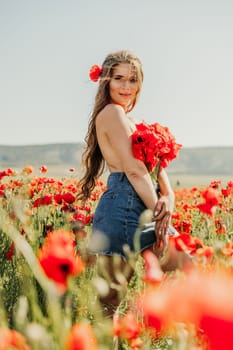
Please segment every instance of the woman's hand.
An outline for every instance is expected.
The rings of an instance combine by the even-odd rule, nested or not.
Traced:
[[[157,222],[156,223],[155,227],[156,241],[156,248],[159,248],[164,249],[166,244],[166,236],[168,232],[170,222],[173,208],[173,200],[172,202],[169,196],[161,196],[156,204],[154,211],[153,221]]]

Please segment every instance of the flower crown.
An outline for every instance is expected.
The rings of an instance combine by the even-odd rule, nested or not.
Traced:
[[[100,76],[103,70],[103,68],[102,67],[97,65],[93,65],[90,69],[89,74],[90,79],[94,82],[98,82]]]

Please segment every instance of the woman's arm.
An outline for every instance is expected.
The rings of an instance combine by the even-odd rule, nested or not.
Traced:
[[[129,121],[126,116],[122,107],[113,104],[109,104],[103,109],[98,116],[96,122],[97,134],[102,135],[105,140],[106,138],[106,143],[100,142],[102,147],[110,147],[110,148],[118,162],[122,170],[126,175],[135,190],[148,209],[154,210],[156,204],[158,200],[151,178],[144,163],[134,157],[132,153],[132,145],[131,136],[132,132]]]
[[[169,210],[172,214],[172,212],[174,208],[174,203],[175,199],[174,192],[172,188],[168,177],[166,172],[163,168],[159,171],[158,176],[158,181],[160,193],[160,198],[161,200],[166,202],[166,207],[168,212]],[[157,204],[158,206],[160,205],[158,204]]]
[[[156,228],[160,234],[160,240],[157,241],[157,247],[159,247],[162,240],[164,243],[165,241],[171,219],[171,217],[174,207],[174,202],[175,200],[174,193],[170,184],[170,182],[166,172],[163,168],[159,172],[158,176],[158,180],[160,191],[160,196],[158,201],[156,204],[154,212],[154,219],[156,222]]]

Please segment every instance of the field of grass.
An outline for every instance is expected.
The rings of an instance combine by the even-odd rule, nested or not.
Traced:
[[[197,175],[187,174],[173,174],[168,172],[170,181],[173,188],[181,188],[183,187],[190,188],[195,186],[202,187],[208,186],[212,180],[221,180],[224,185],[233,178],[232,176],[223,174],[221,175],[211,175],[201,174]],[[48,171],[46,175],[50,177],[59,178],[66,177],[70,175],[69,168],[73,167],[72,163],[69,167],[67,164],[63,166],[59,165],[48,165]],[[77,167],[72,175],[72,176],[79,179],[81,175],[80,171]],[[106,181],[109,172],[103,173],[102,180]],[[34,169],[36,175],[40,174],[39,167]]]
[[[176,204],[172,219],[172,225],[178,232],[177,237],[170,237],[170,249],[159,261],[154,254],[149,252],[142,257],[133,252],[128,252],[129,264],[122,266],[122,262],[117,256],[113,262],[113,270],[109,270],[109,261],[100,257],[89,266],[85,247],[91,237],[92,217],[99,199],[105,188],[106,173],[97,184],[88,203],[84,205],[76,200],[76,194],[79,188],[78,175],[74,169],[59,167],[44,167],[39,170],[28,166],[22,169],[8,169],[0,171],[0,349],[30,350],[118,350],[233,350],[233,279],[232,275],[233,257],[233,181],[227,177],[174,175],[169,175],[175,191]],[[102,300],[113,294],[122,300],[113,319],[107,313]],[[161,270],[168,256],[173,262],[172,268],[167,271]],[[132,269],[133,275],[128,286],[125,277]],[[191,258],[192,264],[187,266],[182,263],[187,256]],[[140,224],[149,218],[146,212]],[[102,244],[101,237],[93,244]]]

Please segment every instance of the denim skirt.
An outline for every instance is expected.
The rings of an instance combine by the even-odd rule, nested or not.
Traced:
[[[91,253],[111,256],[116,254],[121,256],[127,258],[129,251],[137,252],[141,252],[147,248],[151,247],[156,240],[155,231],[155,223],[150,223],[143,226],[140,224],[139,219],[141,215],[146,209],[144,204],[133,188],[126,175],[122,172],[114,172],[109,175],[107,183],[107,189],[102,195],[95,211],[93,222],[92,231],[89,244],[89,250]],[[171,234],[175,234],[177,232],[170,226],[169,230]]]

